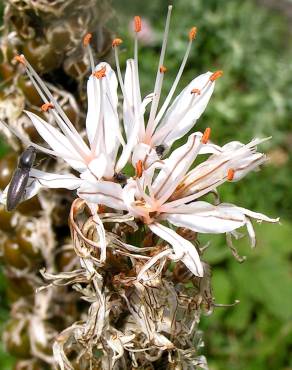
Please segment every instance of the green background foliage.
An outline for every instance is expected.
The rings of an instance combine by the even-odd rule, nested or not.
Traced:
[[[201,236],[202,243],[210,240],[211,244],[204,259],[211,264],[213,272],[213,286],[216,303],[233,303],[237,298],[241,303],[231,308],[217,307],[213,315],[203,318],[200,324],[205,333],[205,347],[202,352],[207,355],[211,370],[284,370],[292,369],[292,360],[288,353],[292,343],[291,249],[292,231],[291,225],[292,211],[292,192],[291,155],[292,133],[291,129],[292,113],[292,49],[289,22],[285,15],[251,1],[231,0],[182,0],[172,2],[174,6],[165,63],[168,69],[164,82],[164,97],[170,87],[176,75],[186,47],[188,30],[194,25],[198,27],[198,33],[178,91],[197,75],[208,70],[224,69],[224,75],[216,85],[215,92],[203,116],[196,125],[196,129],[202,131],[207,127],[212,127],[212,139],[221,146],[232,139],[247,143],[254,137],[272,136],[271,140],[263,144],[259,149],[270,154],[271,159],[260,172],[250,174],[238,183],[226,184],[219,189],[222,200],[265,213],[272,217],[281,216],[281,225],[264,224],[256,226],[258,244],[255,250],[250,250],[246,236],[237,243],[240,254],[248,257],[242,265],[235,261],[225,244],[224,237]],[[130,16],[139,14],[149,21],[154,33],[154,39],[151,45],[140,45],[140,77],[144,95],[152,91],[155,77],[168,1],[144,2],[128,1],[113,1],[120,22],[116,35],[122,37],[124,41],[121,51],[123,63],[131,55],[133,48],[128,25]]]
[[[196,129],[202,131],[209,125],[212,129],[212,140],[221,145],[231,140],[247,142],[254,137],[272,136],[271,140],[261,146],[260,150],[270,153],[271,161],[259,172],[250,174],[238,183],[226,184],[219,190],[223,201],[233,203],[274,217],[281,216],[281,225],[260,224],[256,227],[258,242],[256,249],[250,250],[246,236],[237,243],[240,254],[248,257],[242,265],[235,261],[221,236],[212,237],[208,235],[201,237],[202,243],[212,240],[204,259],[212,265],[214,294],[217,303],[231,303],[238,299],[241,303],[231,308],[216,308],[212,316],[204,317],[200,325],[204,331],[205,347],[202,352],[207,356],[211,370],[292,370],[292,360],[288,351],[292,344],[291,258],[292,222],[292,186],[291,155],[292,133],[291,126],[292,114],[292,58],[291,33],[286,16],[252,1],[232,0],[175,0],[165,64],[168,69],[164,85],[164,97],[170,87],[178,69],[186,47],[188,30],[195,24],[198,28],[198,34],[178,91],[195,76],[208,70],[224,69],[224,76],[217,82],[215,92],[204,115],[196,125]],[[155,1],[113,0],[112,4],[115,11],[115,20],[110,26],[113,32],[124,40],[121,50],[121,64],[125,66],[125,61],[133,52],[132,36],[129,27],[131,17],[138,14],[149,20],[155,38],[150,45],[140,45],[140,77],[144,96],[153,90],[155,76],[168,2],[163,0]],[[10,369],[7,356],[2,352],[0,359],[1,369]],[[0,320],[6,321],[6,314],[1,307]],[[0,287],[3,291],[3,282]]]

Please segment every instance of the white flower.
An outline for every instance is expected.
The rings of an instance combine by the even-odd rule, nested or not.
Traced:
[[[247,226],[247,230],[254,244],[254,232],[249,218],[254,218],[258,221],[277,222],[279,219],[272,219],[262,214],[253,212],[231,204],[224,203],[217,205],[213,205],[205,201],[199,201],[198,198],[214,190],[225,181],[232,181],[245,175],[265,161],[265,155],[256,152],[255,145],[263,141],[256,139],[246,145],[236,142],[228,144],[221,148],[209,147],[207,143],[210,132],[207,128],[204,134],[195,133],[190,136],[186,144],[177,149],[166,159],[156,175],[155,171],[151,168],[143,172],[140,178],[132,179],[123,190],[124,200],[131,215],[144,221],[153,232],[166,241],[172,246],[175,255],[170,257],[179,259],[197,276],[203,276],[203,268],[198,254],[194,245],[184,239],[171,229],[160,223],[166,221],[176,226],[185,227],[199,233],[229,233],[243,226]],[[190,171],[189,170],[196,157],[205,145],[212,151],[219,153],[211,156],[204,162]],[[162,253],[161,257],[165,257],[165,253]],[[147,266],[151,266],[150,260]]]
[[[31,197],[42,187],[77,189],[77,194],[91,204],[104,204],[115,209],[128,211],[131,215],[144,221],[152,231],[172,245],[173,255],[169,252],[161,253],[161,258],[181,259],[195,275],[203,276],[203,269],[197,251],[193,245],[160,222],[167,221],[176,226],[183,226],[197,232],[208,233],[229,233],[242,226],[246,226],[251,239],[254,245],[254,233],[249,217],[270,222],[278,221],[230,204],[213,205],[203,201],[197,201],[200,197],[214,190],[225,181],[237,181],[265,161],[265,156],[256,151],[256,145],[264,140],[255,139],[246,145],[234,141],[221,147],[209,142],[210,128],[206,129],[203,135],[197,132],[190,135],[186,144],[177,149],[165,160],[160,159],[160,154],[190,130],[204,111],[213,92],[216,79],[222,75],[222,71],[204,73],[189,83],[170,105],[182,74],[196,34],[195,26],[190,31],[187,49],[175,80],[162,106],[158,109],[163,81],[166,69],[163,64],[165,55],[172,7],[169,6],[162,47],[157,70],[154,91],[142,100],[141,96],[138,67],[138,35],[141,29],[141,17],[135,17],[134,59],[128,60],[124,80],[121,73],[118,54],[118,46],[122,43],[122,39],[115,39],[112,44],[114,50],[118,79],[108,63],[100,63],[95,67],[89,43],[91,35],[85,35],[84,44],[88,49],[92,73],[87,83],[88,109],[86,120],[87,141],[79,134],[45,84],[23,56],[17,58],[25,67],[28,75],[44,101],[43,110],[49,111],[55,121],[57,128],[53,126],[31,112],[27,113],[38,132],[49,145],[51,150],[33,143],[16,133],[23,141],[50,155],[62,158],[75,170],[79,172],[79,176],[68,174],[54,174],[32,169],[26,193],[26,198]],[[136,170],[136,178],[128,180],[124,190],[114,179],[116,173],[120,173],[130,160]],[[123,123],[125,140],[120,127],[118,112],[118,80],[123,95]],[[213,154],[207,160],[190,171],[191,166],[197,155],[203,153]],[[144,115],[149,104],[149,115]],[[147,264],[155,263],[157,257]],[[5,201],[5,190],[1,197]],[[121,155],[117,157],[121,145]],[[148,117],[147,124],[144,116]]]
[[[167,68],[163,65],[166,49],[172,7],[169,6],[160,58],[158,65],[154,89],[153,93],[148,94],[142,102],[140,88],[138,66],[138,34],[141,30],[141,21],[140,17],[135,17],[135,44],[134,59],[128,59],[127,64],[124,81],[122,77],[120,67],[118,55],[118,47],[122,41],[121,39],[114,39],[113,44],[118,76],[124,99],[123,108],[123,118],[128,150],[120,158],[118,162],[118,170],[122,169],[130,157],[131,151],[133,152],[132,161],[133,166],[136,167],[138,160],[144,161],[144,167],[150,166],[158,157],[154,149],[158,147],[160,151],[171,147],[174,142],[185,135],[194,125],[204,111],[214,90],[215,80],[221,76],[223,72],[219,71],[214,73],[208,72],[202,74],[191,81],[174,100],[170,106],[172,100],[178,84],[183,73],[191,49],[192,43],[196,36],[197,29],[194,26],[189,33],[189,42],[179,70],[171,88],[164,102],[159,110],[158,109],[163,81]],[[150,110],[147,124],[145,124],[144,114],[148,104],[150,104]]]
[[[69,174],[57,174],[44,172],[34,169],[30,170],[30,178],[26,191],[25,200],[36,194],[40,187],[78,189],[83,184],[86,190],[89,185],[97,185],[100,179],[108,180],[109,184],[102,196],[107,197],[106,191],[108,188],[110,197],[113,189],[115,193],[121,191],[121,186],[112,182],[114,175],[116,158],[120,143],[125,144],[120,131],[117,109],[118,102],[117,93],[117,82],[115,74],[108,63],[100,63],[94,68],[87,84],[88,96],[88,110],[86,120],[86,130],[89,146],[83,139],[66,115],[48,88],[24,57],[24,55],[17,58],[25,67],[27,73],[43,100],[42,110],[50,113],[58,128],[45,121],[37,115],[31,112],[26,112],[39,134],[50,147],[50,149],[31,142],[14,129],[15,134],[25,143],[45,153],[62,159],[68,163],[72,168],[80,173],[79,177]],[[85,200],[87,193],[83,190]]]
[[[17,60],[24,66],[28,75],[44,102],[42,110],[47,111],[56,123],[56,127],[31,112],[26,112],[38,132],[50,148],[32,143],[21,135],[17,130],[13,130],[21,139],[25,143],[33,146],[47,154],[61,158],[69,164],[72,168],[80,173],[79,177],[66,174],[53,174],[31,169],[30,178],[25,196],[26,199],[33,196],[42,187],[76,189],[79,196],[90,202],[109,204],[118,209],[123,209],[120,185],[115,183],[114,175],[121,172],[130,159],[135,168],[143,161],[143,167],[147,168],[160,159],[155,149],[160,146],[169,148],[175,141],[187,133],[204,111],[214,89],[215,80],[222,75],[222,71],[204,73],[189,83],[187,87],[177,96],[169,107],[182,74],[196,34],[196,27],[192,28],[189,33],[189,42],[180,68],[166,99],[158,112],[160,96],[163,80],[166,69],[163,65],[167,42],[171,11],[170,5],[167,17],[163,42],[155,83],[154,92],[150,94],[142,101],[141,97],[138,68],[138,34],[141,30],[141,17],[135,17],[135,32],[134,59],[128,59],[124,81],[121,74],[118,55],[118,46],[123,41],[117,38],[112,42],[115,55],[118,78],[123,95],[123,123],[125,139],[122,134],[117,110],[118,104],[118,97],[117,93],[118,83],[115,73],[109,64],[102,62],[95,67],[90,46],[90,33],[84,37],[84,45],[88,50],[92,73],[87,83],[88,109],[86,120],[86,128],[87,140],[85,140],[70,121],[46,85],[24,56],[18,56]],[[149,118],[145,129],[144,113],[148,104],[150,104]],[[122,147],[121,156],[117,158],[120,145]]]

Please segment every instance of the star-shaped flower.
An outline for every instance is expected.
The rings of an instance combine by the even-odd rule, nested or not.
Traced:
[[[197,251],[194,245],[180,236],[172,229],[164,225],[165,220],[175,226],[183,227],[201,233],[230,233],[242,226],[246,226],[253,245],[254,241],[254,233],[250,218],[254,218],[258,221],[277,222],[279,219],[272,219],[262,214],[253,212],[231,204],[223,203],[216,205],[198,199],[217,189],[217,187],[227,181],[235,181],[242,177],[265,161],[265,155],[256,151],[256,145],[264,140],[255,139],[246,145],[236,142],[230,143],[221,148],[213,146],[208,148],[218,152],[193,169],[189,170],[197,156],[206,144],[209,138],[210,130],[206,129],[205,134],[197,133],[190,135],[186,144],[178,148],[165,160],[163,165],[157,164],[158,169],[154,170],[155,164],[143,172],[140,177],[130,180],[123,191],[124,201],[127,205],[130,214],[142,220],[152,231],[171,245],[174,252],[173,258],[179,259],[197,276],[203,276],[203,268]],[[165,258],[165,251],[160,255]],[[153,260],[154,264],[157,260],[157,256]],[[151,267],[151,261],[147,265]]]

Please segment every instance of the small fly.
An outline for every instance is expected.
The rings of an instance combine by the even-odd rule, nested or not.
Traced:
[[[36,149],[32,146],[30,146],[20,155],[17,167],[11,179],[7,194],[7,210],[11,211],[15,209],[21,201],[25,193],[29,177],[29,173],[34,163],[36,156]]]
[[[159,158],[162,158],[163,157],[165,153],[167,148],[164,144],[161,144],[157,146],[156,145],[155,150]]]
[[[127,179],[128,179],[126,175],[121,172],[117,173],[115,173],[113,177],[115,181],[123,186],[124,185],[127,183]]]

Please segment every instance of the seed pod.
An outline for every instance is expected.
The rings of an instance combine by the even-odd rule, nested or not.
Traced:
[[[27,330],[27,326],[24,326],[17,336],[16,333],[18,333],[19,321],[18,319],[11,319],[6,326],[4,334],[5,343],[8,351],[14,356],[20,358],[28,358],[31,356],[30,351],[30,344]]]

